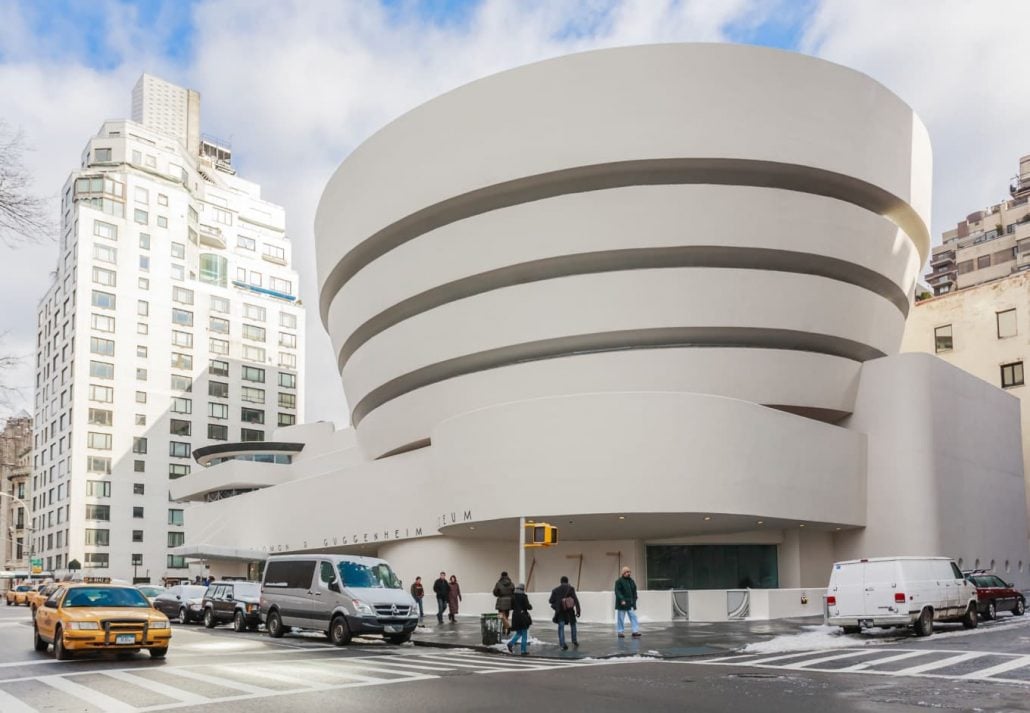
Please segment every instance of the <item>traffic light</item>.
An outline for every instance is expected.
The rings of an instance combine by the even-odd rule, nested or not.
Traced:
[[[525,547],[546,547],[555,545],[558,541],[558,528],[552,525],[545,523],[526,524],[527,531],[525,541]]]

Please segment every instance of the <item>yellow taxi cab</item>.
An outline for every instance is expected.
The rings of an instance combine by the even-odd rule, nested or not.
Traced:
[[[37,610],[34,620],[34,646],[36,651],[44,652],[52,643],[57,660],[66,660],[78,651],[111,651],[121,653],[135,653],[145,648],[153,658],[162,658],[166,655],[171,637],[171,630],[168,619],[164,614],[154,609],[139,590],[129,585],[113,585],[106,579],[98,578],[94,580],[88,578],[82,582],[60,583],[50,596]]]
[[[27,598],[27,604],[30,608],[33,614],[53,592],[57,588],[57,583],[49,582],[37,587],[29,592]]]
[[[6,605],[10,606],[13,605],[15,606],[27,604],[27,598],[30,591],[32,591],[32,587],[23,584],[9,590],[5,595]]]

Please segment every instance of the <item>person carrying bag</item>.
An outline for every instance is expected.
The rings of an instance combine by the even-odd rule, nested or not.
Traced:
[[[514,644],[521,639],[521,656],[528,656],[528,631],[533,622],[529,612],[532,606],[525,592],[525,585],[520,583],[515,587],[515,591],[512,597],[511,626],[515,633],[507,644],[508,651],[514,653]]]

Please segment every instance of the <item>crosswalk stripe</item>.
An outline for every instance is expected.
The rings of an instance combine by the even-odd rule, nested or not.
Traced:
[[[838,672],[857,672],[878,665],[926,655],[935,652],[932,650],[924,650],[920,651],[909,651],[889,657],[859,663],[845,668],[837,669]]]
[[[210,701],[207,698],[179,688],[131,674],[125,671],[117,670],[113,671],[102,671],[104,675],[131,685],[146,689],[185,704],[202,704]],[[6,710],[1,707],[0,710]]]
[[[35,680],[70,695],[77,699],[85,701],[107,713],[135,713],[136,707],[102,693],[92,688],[78,684],[62,676],[45,676]]]
[[[236,681],[228,681],[224,679],[183,668],[174,668],[175,675],[194,679],[203,682],[226,688],[233,689],[257,695],[272,693],[272,689],[254,686]]]
[[[1004,673],[1019,668],[1030,666],[1030,656],[1019,656],[1009,661],[984,669],[966,674],[960,677],[966,679],[980,679],[992,677],[1000,673]]]
[[[297,676],[279,672],[271,671],[266,668],[255,668],[250,666],[246,667],[224,664],[214,667],[231,675],[250,677],[255,677],[261,679],[289,684],[299,689],[311,689],[315,690],[329,688],[331,684],[325,684],[318,682],[305,680]]]
[[[390,660],[386,662],[390,667],[396,667],[407,668],[425,671],[451,671],[455,669],[447,666],[436,664],[413,663]]]
[[[12,695],[0,690],[0,711],[7,713],[37,713],[37,711]]]
[[[897,675],[909,675],[921,673],[932,670],[942,668],[965,661],[985,656],[987,652],[968,652],[970,653],[961,654],[900,670],[893,672]]]
[[[853,651],[815,658],[783,665],[782,668],[789,669],[801,669],[831,661],[854,657],[868,654],[868,651],[863,650],[861,651]]]
[[[490,668],[494,668],[498,670],[513,670],[519,667],[505,666],[499,666],[496,664],[489,664],[485,663],[481,664],[451,662],[450,665],[457,668],[468,668],[473,669]]]
[[[754,659],[746,663],[749,665],[766,665],[776,661],[780,661],[786,659],[795,658],[801,656],[823,653],[821,652],[807,651],[795,651],[789,653],[776,655],[764,658]]]
[[[544,659],[528,657],[524,659],[520,659],[510,658],[506,655],[499,652],[491,654],[457,651],[445,658],[452,659],[455,657],[465,660],[492,661],[501,661],[515,665],[522,665],[544,661],[555,667],[559,667],[573,665],[580,663],[580,660],[567,660],[551,658]]]

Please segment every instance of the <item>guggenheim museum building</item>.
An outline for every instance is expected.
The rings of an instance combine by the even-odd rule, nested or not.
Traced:
[[[928,354],[898,354],[915,284],[930,249],[931,148],[927,130],[909,106],[879,83],[854,70],[800,54],[728,44],[664,44],[592,51],[531,64],[472,82],[421,105],[379,130],[344,160],[324,189],[315,224],[321,319],[329,334],[350,410],[350,429],[317,422],[278,430],[271,441],[207,446],[194,454],[203,467],[171,484],[172,497],[188,502],[186,555],[205,559],[215,575],[254,575],[269,552],[351,552],[386,557],[405,581],[455,572],[466,592],[489,591],[501,570],[517,570],[519,518],[556,525],[560,542],[526,555],[530,591],[550,590],[564,573],[583,591],[606,591],[625,564],[645,590],[824,587],[835,560],[890,555],[945,555],[1030,587],[1026,503],[1018,399]]]

